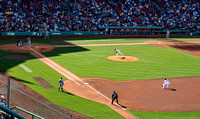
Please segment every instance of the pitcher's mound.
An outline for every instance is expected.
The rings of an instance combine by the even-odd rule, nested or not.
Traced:
[[[132,62],[140,60],[138,59],[140,58],[129,56],[120,56],[116,57],[115,55],[113,56],[108,56],[107,59],[115,61],[126,62]]]

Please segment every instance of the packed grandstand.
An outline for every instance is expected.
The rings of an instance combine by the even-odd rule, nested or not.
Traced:
[[[169,0],[0,0],[0,32],[37,32],[48,31],[53,32],[58,31],[62,31],[66,32],[71,31],[103,31],[107,32],[106,26],[124,27],[135,26],[159,26],[165,29],[176,29],[181,30],[200,31],[200,0],[183,0],[179,1]],[[119,29],[122,30],[133,30],[131,29]],[[106,29],[99,29],[103,27]]]

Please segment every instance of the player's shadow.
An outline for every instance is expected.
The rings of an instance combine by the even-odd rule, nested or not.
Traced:
[[[117,104],[123,108],[128,108],[126,106],[119,104]]]
[[[125,59],[127,57],[123,57],[120,59]]]
[[[69,92],[64,91],[63,93],[74,96],[75,95]]]
[[[172,88],[166,88],[166,90],[172,91],[176,91],[176,89]]]

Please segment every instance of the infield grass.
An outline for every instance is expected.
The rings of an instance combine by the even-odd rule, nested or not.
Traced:
[[[200,76],[200,58],[183,52],[178,50],[166,47],[156,47],[148,45],[132,45],[130,46],[100,46],[82,47],[83,51],[77,51],[78,47],[63,48],[59,48],[55,51],[44,54],[64,67],[80,77],[85,78],[91,77],[104,78],[116,81],[136,80],[149,79],[168,78],[177,77],[181,77]],[[120,49],[123,54],[130,56],[138,57],[140,60],[136,62],[118,62],[109,60],[105,57],[112,55],[117,55],[113,51],[114,48]],[[63,51],[68,51],[68,53],[59,54],[59,56],[53,55]]]

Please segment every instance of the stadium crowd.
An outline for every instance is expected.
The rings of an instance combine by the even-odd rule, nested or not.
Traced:
[[[25,0],[0,0],[0,32],[39,32],[46,31],[100,31],[99,27],[106,26],[146,26],[161,26],[165,29],[176,29],[185,30],[200,31],[200,0],[184,0],[180,1],[166,0],[152,0],[150,3],[149,0],[88,0],[31,0],[33,1]]]

